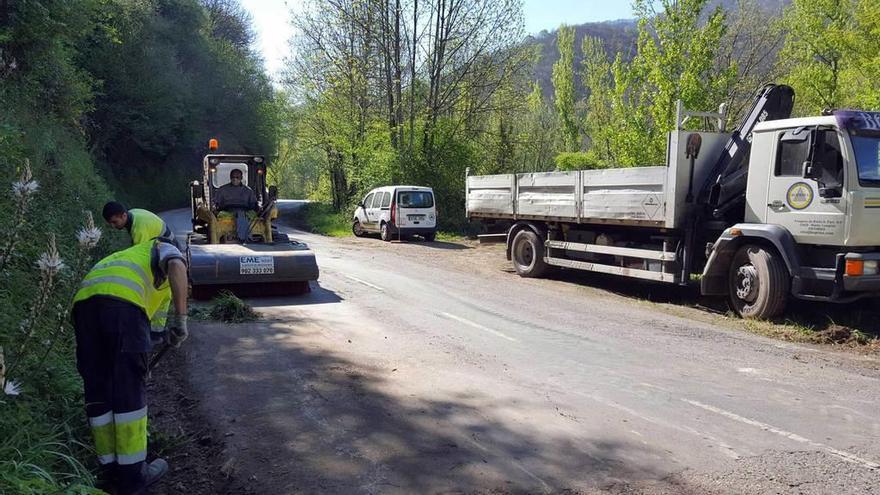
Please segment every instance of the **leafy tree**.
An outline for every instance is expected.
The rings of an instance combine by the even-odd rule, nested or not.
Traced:
[[[557,40],[560,58],[553,66],[552,79],[555,95],[555,104],[562,132],[564,149],[568,151],[576,151],[579,147],[579,134],[575,114],[574,62],[575,31],[573,27],[564,25],[559,28]]]
[[[785,81],[794,88],[798,96],[796,111],[805,114],[814,114],[824,109],[845,106],[876,108],[880,105],[880,91],[876,83],[880,74],[880,59],[875,48],[880,40],[880,4],[871,0],[795,0],[785,12],[782,24],[787,33],[780,63],[786,74]]]

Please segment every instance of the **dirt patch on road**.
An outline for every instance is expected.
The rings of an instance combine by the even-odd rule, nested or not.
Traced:
[[[236,476],[234,462],[227,454],[224,432],[216,430],[203,414],[200,407],[201,399],[191,390],[187,379],[186,362],[189,358],[185,343],[180,351],[167,353],[154,371],[148,385],[148,399],[150,415],[150,447],[152,455],[165,458],[170,466],[169,473],[150,491],[154,495],[174,495],[255,494],[248,479],[240,479]]]

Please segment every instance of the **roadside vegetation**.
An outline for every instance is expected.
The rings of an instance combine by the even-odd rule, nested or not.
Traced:
[[[94,457],[84,415],[81,382],[75,367],[73,331],[69,322],[70,301],[83,275],[97,259],[127,245],[125,234],[105,231],[100,215],[102,204],[113,197],[150,210],[185,204],[188,182],[200,168],[199,153],[209,137],[218,136],[227,151],[274,152],[276,100],[258,57],[251,50],[252,24],[236,1],[162,0],[31,0],[24,2],[0,2],[0,183],[0,227],[4,234],[0,244],[0,390],[0,494],[93,493]]]

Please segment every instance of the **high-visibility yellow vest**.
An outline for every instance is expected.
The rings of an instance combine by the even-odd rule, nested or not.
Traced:
[[[166,226],[165,222],[157,215],[147,210],[141,209],[129,209],[128,214],[131,218],[131,227],[130,232],[132,239],[134,245],[162,236],[166,237],[170,235],[170,231]]]
[[[157,288],[151,264],[153,248],[158,241],[140,243],[110,255],[101,260],[87,273],[74,297],[74,303],[96,296],[107,296],[129,302],[141,308],[151,320],[160,309],[167,310],[171,295],[170,286],[166,276]]]

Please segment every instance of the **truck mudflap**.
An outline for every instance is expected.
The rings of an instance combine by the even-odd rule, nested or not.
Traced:
[[[249,294],[282,293],[295,293],[307,291],[309,281],[318,280],[319,272],[314,253],[306,244],[295,241],[287,241],[268,244],[201,244],[190,242],[187,248],[190,276],[194,297],[225,289],[238,293],[245,291]]]

